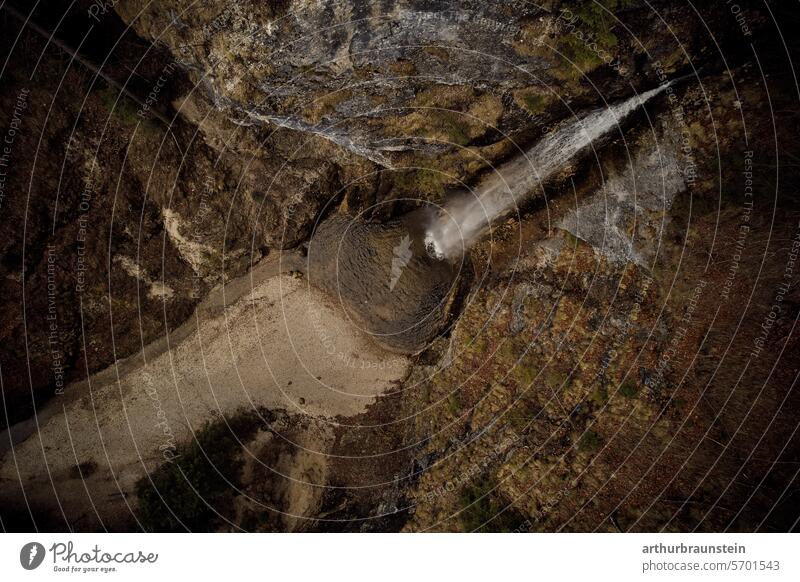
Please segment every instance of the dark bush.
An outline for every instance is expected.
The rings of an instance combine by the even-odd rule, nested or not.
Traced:
[[[252,436],[262,423],[259,414],[248,412],[207,424],[195,434],[196,438],[191,444],[178,448],[175,460],[164,464],[149,476],[141,479],[136,486],[139,503],[138,519],[146,530],[156,532],[193,531],[215,531],[224,520],[222,516],[231,517],[232,503],[241,484],[240,479],[243,463],[240,458],[241,446]]]

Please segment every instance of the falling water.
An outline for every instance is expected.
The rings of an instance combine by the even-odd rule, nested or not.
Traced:
[[[440,259],[450,259],[460,256],[495,219],[514,209],[518,203],[595,141],[608,133],[632,112],[670,85],[664,84],[654,89],[632,97],[613,106],[595,110],[549,135],[524,153],[499,167],[470,193],[463,192],[455,195],[445,203],[441,211],[432,219],[426,229],[425,242],[429,252]]]

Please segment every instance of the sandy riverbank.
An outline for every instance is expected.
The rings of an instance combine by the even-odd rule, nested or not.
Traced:
[[[52,401],[27,427],[11,427],[16,442],[12,450],[6,450],[0,468],[3,496],[13,498],[21,493],[16,483],[23,483],[28,501],[36,506],[51,505],[57,511],[56,497],[61,499],[70,521],[95,519],[95,514],[112,517],[127,509],[121,498],[131,503],[136,482],[170,456],[175,442],[184,442],[208,420],[240,410],[263,407],[312,416],[325,422],[356,415],[405,376],[409,360],[384,351],[363,333],[359,332],[326,296],[307,285],[306,280],[279,273],[282,269],[264,267],[226,287],[225,301],[213,296],[179,332],[148,347],[144,353],[112,367],[67,390],[71,397]],[[96,466],[89,478],[82,479],[75,469],[80,463]]]

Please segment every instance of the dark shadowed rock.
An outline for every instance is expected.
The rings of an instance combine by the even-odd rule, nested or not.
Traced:
[[[453,301],[462,264],[436,260],[426,253],[417,225],[420,221],[415,214],[388,224],[371,223],[336,214],[320,224],[312,236],[308,248],[308,278],[310,283],[327,291],[337,300],[357,325],[365,329],[380,343],[397,351],[413,353],[423,348],[445,324]]]

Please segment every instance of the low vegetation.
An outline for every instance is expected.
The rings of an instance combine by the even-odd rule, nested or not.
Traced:
[[[196,433],[194,441],[177,449],[174,461],[165,463],[149,476],[141,479],[137,485],[137,495],[139,503],[138,519],[145,530],[152,532],[214,531],[229,517],[233,499],[241,485],[240,478],[243,465],[240,455],[242,443],[247,441],[260,425],[260,418],[257,413],[249,412],[209,423]]]
[[[459,515],[462,530],[466,532],[511,532],[521,524],[524,520],[515,509],[507,504],[497,493],[497,484],[495,480],[489,477],[485,477],[461,490],[459,507],[465,508]]]

